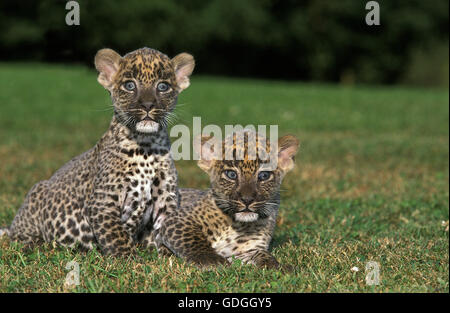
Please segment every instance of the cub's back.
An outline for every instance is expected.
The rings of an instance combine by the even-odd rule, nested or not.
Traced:
[[[202,206],[204,201],[208,198],[208,192],[203,190],[199,190],[190,188],[181,188],[179,189],[180,199],[180,206],[179,211],[189,212],[193,209],[197,207],[201,207]]]

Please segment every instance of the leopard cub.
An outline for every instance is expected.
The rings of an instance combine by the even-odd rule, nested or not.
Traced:
[[[195,64],[193,57],[185,52],[172,58],[154,49],[142,48],[122,56],[110,49],[100,49],[95,58],[95,66],[99,73],[97,81],[110,93],[114,113],[109,128],[93,148],[74,158],[61,168],[50,179],[39,182],[32,187],[9,227],[0,229],[0,236],[5,234],[12,240],[22,242],[27,245],[54,241],[66,247],[79,247],[86,251],[97,245],[104,254],[117,255],[127,255],[133,252],[138,244],[147,247],[153,246],[153,238],[165,213],[178,208],[177,173],[170,151],[168,123],[180,92],[189,86],[189,79]]]
[[[269,141],[255,132],[244,130],[226,138],[224,142],[217,142],[213,145],[214,139],[203,137],[196,150],[201,151],[198,166],[210,175],[211,188],[207,190],[180,189],[180,208],[168,216],[161,225],[159,244],[188,261],[201,266],[229,263],[234,257],[248,264],[252,264],[260,267],[279,268],[279,263],[268,251],[275,225],[280,199],[280,186],[284,175],[294,167],[294,157],[298,149],[299,142],[293,135],[287,135],[278,139],[278,146],[273,149],[276,162],[272,163],[258,152],[256,156],[250,152],[256,149],[270,153]],[[214,152],[214,147],[218,147],[215,151],[222,150],[222,156],[227,154],[232,157],[219,157]]]

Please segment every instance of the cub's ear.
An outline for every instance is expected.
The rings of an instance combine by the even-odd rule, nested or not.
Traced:
[[[172,65],[174,66],[176,77],[177,83],[180,89],[183,90],[187,88],[190,84],[189,77],[192,73],[195,66],[195,61],[192,55],[185,53],[181,53],[171,59]]]
[[[109,90],[111,88],[114,76],[119,68],[119,62],[121,57],[118,53],[111,49],[102,49],[97,52],[95,59],[95,66],[99,73],[98,79],[97,79],[100,84],[105,88]]]
[[[199,157],[199,159],[197,163],[199,167],[203,170],[208,173],[214,164],[214,160],[218,160],[219,158],[218,154],[221,152],[221,142],[216,139],[212,136],[199,136],[194,139],[194,143],[193,147],[195,151]]]
[[[278,167],[285,173],[291,170],[294,166],[294,158],[298,150],[299,146],[299,141],[295,136],[291,135],[286,135],[279,138],[278,141]]]

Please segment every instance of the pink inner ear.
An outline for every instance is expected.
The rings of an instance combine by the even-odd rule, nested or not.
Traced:
[[[189,75],[189,66],[187,65],[183,65],[185,66],[181,66],[178,70],[177,68],[176,75],[177,79],[182,79],[187,76]]]
[[[286,170],[290,170],[292,168],[293,164],[293,156],[294,156],[296,152],[296,148],[295,146],[291,146],[279,151],[278,156],[278,166],[282,169]]]
[[[100,66],[103,72],[109,81],[110,80],[112,79],[114,74],[115,74],[117,70],[116,66],[112,63],[108,62],[106,62]]]
[[[185,88],[189,86],[189,80],[188,76],[190,72],[189,71],[189,66],[187,65],[185,65],[176,71],[176,76],[177,82],[180,87]]]
[[[203,143],[201,149],[202,147],[201,155],[201,159],[204,160],[209,160],[207,161],[214,159],[214,152],[216,141],[213,140],[215,139],[209,139],[209,140]]]
[[[286,160],[290,159],[295,155],[296,149],[297,148],[290,146],[292,147],[289,147],[280,151],[279,154],[279,159]]]

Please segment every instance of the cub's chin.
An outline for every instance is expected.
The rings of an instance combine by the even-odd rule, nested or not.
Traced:
[[[159,129],[159,124],[156,122],[149,120],[142,120],[136,124],[136,131],[143,133],[150,133],[157,132]]]
[[[259,215],[257,213],[251,212],[239,212],[234,215],[236,221],[241,222],[247,223],[254,222],[257,220],[258,220]]]

